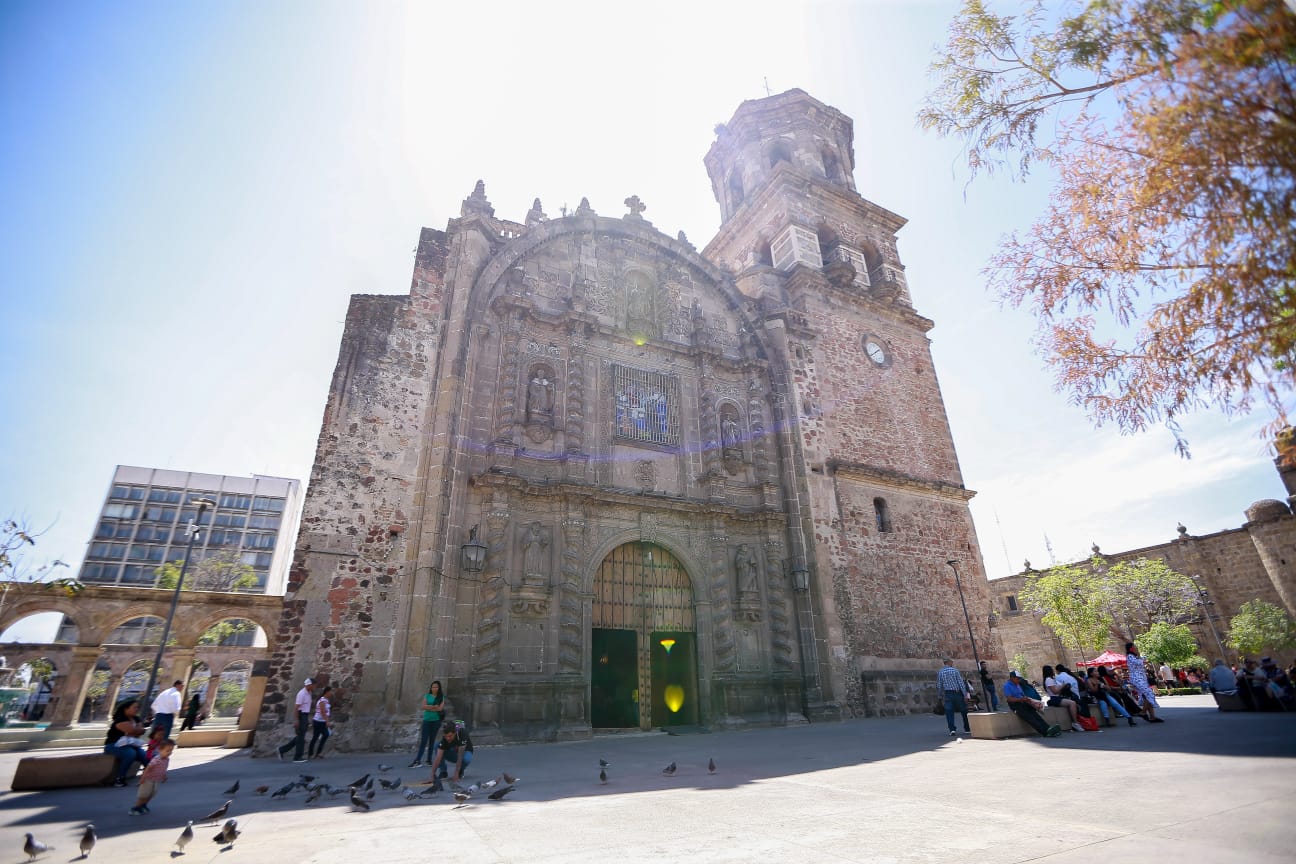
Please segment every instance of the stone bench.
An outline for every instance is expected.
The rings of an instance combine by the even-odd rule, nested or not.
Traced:
[[[995,739],[1024,736],[1034,736],[1040,734],[1010,710],[1002,712],[981,712],[969,713],[972,738]],[[1070,728],[1069,714],[1064,707],[1046,707],[1040,712],[1049,725],[1060,725],[1064,731]]]
[[[26,791],[85,786],[104,786],[112,783],[116,775],[117,761],[114,757],[105,753],[87,753],[64,756],[35,756],[25,757],[20,760],[11,783],[11,789],[15,791]],[[140,771],[140,765],[136,761],[128,777],[132,777]]]
[[[191,747],[220,747],[228,749],[237,749],[250,746],[255,730],[240,730],[227,728],[183,730],[174,736],[178,747],[186,748]]]

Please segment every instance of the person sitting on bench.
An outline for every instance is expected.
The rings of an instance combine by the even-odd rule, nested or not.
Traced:
[[[1004,685],[1004,695],[1010,709],[1025,722],[1045,737],[1058,737],[1061,733],[1061,727],[1057,725],[1049,725],[1038,711],[1044,707],[1041,702],[1029,698],[1025,694],[1017,671],[1013,669]]]

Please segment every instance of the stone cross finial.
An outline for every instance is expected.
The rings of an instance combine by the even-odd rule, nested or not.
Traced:
[[[625,199],[624,203],[630,211],[627,218],[642,219],[642,214],[647,208],[637,195],[632,195]]]

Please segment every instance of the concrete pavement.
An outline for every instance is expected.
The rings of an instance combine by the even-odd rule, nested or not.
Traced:
[[[166,860],[186,819],[207,813],[224,801],[221,792],[238,777],[243,785],[230,811],[246,834],[226,853],[210,840],[217,827],[200,829],[184,861],[313,862],[674,862],[1078,862],[1082,861],[1285,862],[1296,860],[1291,828],[1296,810],[1296,715],[1219,713],[1208,696],[1164,699],[1166,723],[1042,738],[987,741],[951,739],[938,716],[864,720],[807,727],[674,736],[657,733],[607,736],[583,742],[477,748],[469,782],[507,771],[522,778],[515,792],[502,803],[478,799],[458,809],[446,794],[413,804],[380,789],[370,813],[351,813],[343,795],[308,807],[300,790],[282,801],[252,795],[253,786],[283,784],[303,769],[341,785],[387,762],[406,783],[427,778],[427,769],[407,769],[412,747],[398,753],[335,755],[304,766],[248,757],[245,751],[177,750],[167,784],[147,817],[127,816],[135,790],[111,788],[4,794],[0,799],[0,863],[21,861],[22,832],[31,831],[58,849],[41,860],[61,863],[76,856],[76,840],[85,821],[94,821],[101,837],[92,859]],[[0,778],[10,778],[20,754],[0,754]],[[598,782],[598,758],[612,761],[607,785]],[[672,778],[660,773],[671,760],[680,766]],[[714,776],[706,772],[709,757],[720,767]]]

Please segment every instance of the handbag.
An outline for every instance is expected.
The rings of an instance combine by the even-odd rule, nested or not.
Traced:
[[[1086,715],[1079,716],[1077,721],[1082,728],[1086,731],[1098,731],[1099,725],[1097,719]]]

